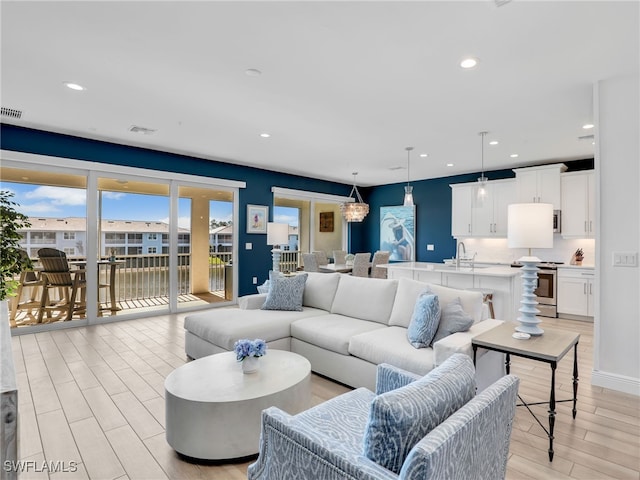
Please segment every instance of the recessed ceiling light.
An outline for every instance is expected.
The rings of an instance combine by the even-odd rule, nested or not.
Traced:
[[[511,154],[510,157],[513,158],[517,158],[519,156],[516,152],[515,154]]]
[[[420,157],[424,158],[428,156],[428,154],[424,153],[423,153],[419,155]]]
[[[452,163],[447,163],[446,166],[448,167],[452,167],[455,165]]]
[[[84,91],[85,89],[86,88],[78,84],[71,82],[65,82],[64,85],[68,88],[77,91]]]
[[[268,133],[262,133],[259,135],[263,138],[269,138],[271,135]]]
[[[469,57],[464,59],[460,62],[460,66],[465,69],[469,69],[475,67],[478,63],[478,59],[471,57]]]
[[[489,145],[498,145],[499,142],[495,140],[491,141],[490,140]]]
[[[584,129],[590,129],[594,128],[594,125],[592,124],[586,124],[581,127]]]
[[[245,74],[248,76],[256,77],[261,75],[262,73],[260,70],[251,68],[252,69],[249,69],[245,70]]]

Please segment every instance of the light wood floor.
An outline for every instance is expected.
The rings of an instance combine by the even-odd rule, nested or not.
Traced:
[[[18,336],[12,339],[19,385],[20,457],[41,467],[43,462],[58,462],[58,468],[70,468],[73,461],[78,463],[76,473],[24,472],[19,478],[90,479],[245,479],[247,463],[218,466],[195,465],[181,461],[166,443],[164,431],[164,377],[185,362],[183,315],[172,315]],[[572,420],[569,402],[559,405],[556,423],[555,458],[551,464],[547,457],[548,439],[526,409],[518,407],[513,429],[507,479],[617,478],[640,479],[640,410],[638,397],[590,386],[590,377],[592,366],[592,324],[565,320],[549,321],[543,324],[580,332],[579,357],[580,378],[577,419]],[[546,364],[514,358],[511,372],[521,377],[521,394],[529,401],[548,400],[550,369]],[[313,375],[313,402],[318,403],[349,390],[324,378]],[[560,364],[557,375],[558,398],[570,398],[572,390],[571,377],[572,355],[568,355]],[[536,407],[537,411],[545,418],[545,407]]]

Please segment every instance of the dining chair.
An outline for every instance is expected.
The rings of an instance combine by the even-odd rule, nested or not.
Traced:
[[[303,253],[302,256],[303,267],[305,272],[318,272],[318,264],[316,255],[312,253]]]
[[[356,253],[355,256],[352,272],[352,276],[365,277],[369,277],[369,271],[371,254],[367,252],[368,253]]]
[[[346,258],[347,252],[343,250],[333,250],[333,256],[335,265],[336,264],[345,264],[346,262]]]
[[[65,252],[51,248],[38,249],[39,260],[42,267],[41,276],[43,280],[43,288],[37,322],[41,323],[46,312],[48,320],[52,318],[52,312],[60,312],[60,318],[66,321],[71,320],[75,313],[84,313],[86,309],[86,302],[84,301],[86,285],[85,269],[70,270]],[[51,289],[57,289],[61,292],[59,301],[53,302],[51,298]]]
[[[26,310],[26,317],[20,323],[22,324],[37,322],[37,311],[34,315],[33,311],[39,308],[41,300],[39,296],[40,290],[44,283],[40,274],[31,268],[27,268],[20,273],[16,296],[12,298],[10,316],[10,327],[17,327],[16,318],[18,311]],[[23,259],[22,265],[28,264],[29,254],[24,250],[19,250],[19,254]]]
[[[314,251],[312,252],[316,257],[318,267],[319,266],[327,265],[329,263],[328,258],[325,251]]]
[[[390,256],[390,251],[376,251],[373,256],[371,264],[371,278],[387,278],[387,269],[378,267],[378,265],[383,264],[388,264]]]

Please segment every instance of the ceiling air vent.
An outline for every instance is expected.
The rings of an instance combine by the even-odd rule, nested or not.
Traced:
[[[150,135],[156,132],[156,131],[157,130],[144,127],[133,125],[129,127],[129,131],[135,133],[140,133],[146,135]]]
[[[594,139],[594,135],[592,134],[588,135],[580,136],[577,138],[580,140],[590,140]]]
[[[405,167],[399,166],[395,166],[393,167],[389,167],[389,170],[392,171],[402,170],[406,168]]]
[[[7,117],[16,119],[20,119],[22,115],[23,112],[21,110],[13,109],[5,107],[1,107],[1,110],[0,115],[3,117]]]

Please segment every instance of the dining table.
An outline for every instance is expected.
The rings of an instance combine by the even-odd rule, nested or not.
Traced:
[[[106,309],[114,313],[122,309],[117,305],[116,292],[116,284],[115,280],[117,267],[121,266],[125,264],[125,260],[98,260],[97,263],[99,269],[103,266],[108,266],[108,276],[109,280],[108,284],[109,288],[109,304]],[[74,265],[80,268],[85,268],[87,262],[83,260],[78,260],[76,261],[68,261],[69,265]]]
[[[318,266],[318,271],[325,273],[331,273],[335,272],[342,273],[350,273],[353,268],[353,264],[341,264],[329,263],[331,264],[322,265]]]

